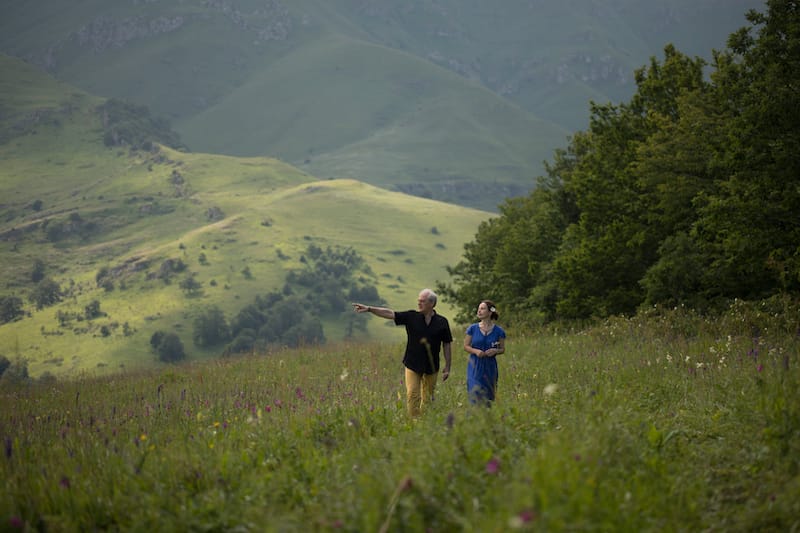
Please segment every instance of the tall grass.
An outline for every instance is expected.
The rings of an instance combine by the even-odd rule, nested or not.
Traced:
[[[606,531],[790,531],[800,529],[800,363],[797,318],[733,306],[728,314],[712,322],[681,310],[610,321],[578,331],[510,332],[507,354],[501,356],[498,400],[491,409],[471,408],[465,394],[465,357],[457,348],[452,379],[438,384],[436,402],[416,421],[406,418],[400,359],[402,343],[345,344],[226,359],[124,375],[21,386],[4,383],[0,408],[0,437],[5,442],[0,464],[0,523],[3,529],[79,530],[432,531],[583,530]]]

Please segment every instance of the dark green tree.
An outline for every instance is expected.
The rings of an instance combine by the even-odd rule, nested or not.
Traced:
[[[50,278],[45,278],[36,285],[29,297],[30,301],[40,310],[48,306],[52,305],[61,301],[63,294],[60,285]]]
[[[4,296],[0,297],[0,324],[4,324],[15,320],[20,317],[24,316],[23,303],[22,299],[16,296],[10,295],[12,296]]]
[[[202,283],[196,280],[196,278],[191,274],[184,277],[179,284],[179,286],[184,292],[186,294],[190,296],[196,296],[202,292]]]
[[[764,297],[778,290],[796,293],[800,290],[800,119],[798,92],[800,80],[800,11],[795,0],[767,0],[767,13],[752,11],[746,15],[751,27],[741,29],[729,38],[727,51],[716,55],[716,69],[712,76],[718,101],[725,105],[724,110],[731,117],[724,132],[726,144],[722,163],[729,177],[715,192],[704,197],[698,202],[700,215],[696,230],[706,244],[711,260],[709,267],[725,294],[731,297],[748,298]]]
[[[195,317],[194,321],[193,340],[195,345],[202,347],[208,347],[222,344],[230,340],[230,330],[223,311],[217,305],[212,305],[201,312]]]
[[[44,279],[46,271],[46,267],[44,262],[40,259],[36,258],[34,261],[31,273],[31,281],[37,283]]]
[[[178,335],[174,333],[165,333],[159,331],[152,336],[150,342],[154,349],[160,361],[165,362],[178,362],[186,357],[183,344]]]

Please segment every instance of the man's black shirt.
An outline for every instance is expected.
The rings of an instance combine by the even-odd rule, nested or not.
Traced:
[[[395,325],[404,325],[407,333],[407,344],[403,362],[406,367],[419,374],[433,374],[439,371],[440,351],[442,343],[451,343],[453,339],[448,320],[434,311],[429,324],[426,324],[424,314],[414,310],[395,312]]]

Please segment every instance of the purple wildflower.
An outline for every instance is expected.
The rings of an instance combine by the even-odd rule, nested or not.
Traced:
[[[493,475],[498,473],[500,468],[500,461],[497,457],[493,457],[486,463],[486,472]]]

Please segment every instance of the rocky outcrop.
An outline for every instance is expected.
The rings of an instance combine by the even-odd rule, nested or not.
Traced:
[[[150,19],[144,16],[120,19],[103,16],[98,16],[73,34],[72,38],[82,47],[87,47],[97,52],[112,48],[119,48],[134,40],[143,39],[175,31],[183,26],[185,21],[184,16],[167,17],[163,16]]]

